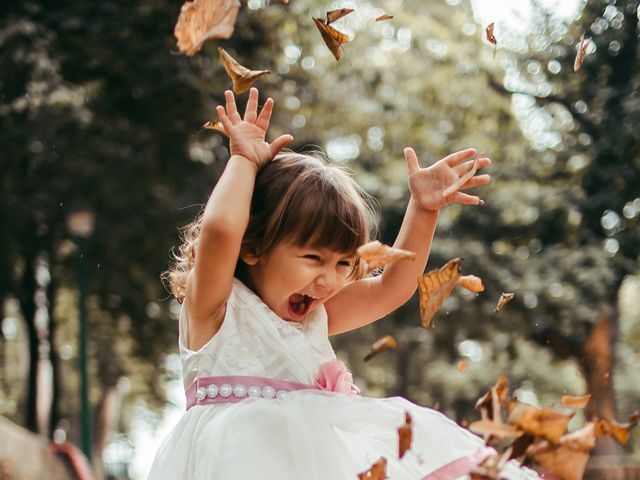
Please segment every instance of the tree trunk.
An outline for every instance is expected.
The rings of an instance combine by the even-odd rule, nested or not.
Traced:
[[[587,386],[587,390],[592,396],[590,401],[586,408],[586,416],[590,419],[596,417],[610,419],[615,419],[615,399],[613,387],[613,368],[615,333],[615,329],[610,315],[604,313],[599,315],[597,322],[592,328],[582,347],[582,354],[579,361]],[[597,455],[608,455],[619,454],[620,450],[612,439],[601,437],[593,453]]]
[[[29,352],[29,359],[28,376],[26,396],[25,423],[26,428],[34,432],[38,432],[38,426],[36,410],[37,402],[37,378],[38,356],[38,348],[39,342],[35,322],[36,303],[34,298],[37,287],[34,268],[35,254],[31,255],[27,254],[24,260],[24,271],[20,284],[19,299],[21,306],[21,310],[25,323],[28,336]]]

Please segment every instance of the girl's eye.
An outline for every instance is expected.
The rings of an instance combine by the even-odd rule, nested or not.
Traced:
[[[306,254],[308,255],[304,255],[304,258],[310,259],[315,261],[319,261],[321,256],[312,254]]]
[[[339,263],[340,266],[348,267],[351,267],[352,265],[351,261],[345,260],[341,261]]]

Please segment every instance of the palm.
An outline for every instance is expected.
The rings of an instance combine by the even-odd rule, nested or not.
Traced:
[[[405,156],[409,170],[409,189],[418,206],[426,210],[437,210],[450,203],[458,203],[470,205],[476,205],[482,203],[479,197],[467,194],[460,191],[486,184],[490,182],[490,176],[486,174],[473,176],[457,190],[445,196],[444,192],[456,183],[470,169],[473,162],[470,158],[476,153],[474,149],[468,149],[454,153],[440,160],[427,168],[420,168],[415,151],[411,148],[405,148]],[[487,158],[480,158],[478,162],[478,168],[488,167],[492,162]]]
[[[267,99],[259,115],[258,112],[258,90],[252,87],[243,119],[237,110],[233,93],[229,91],[225,91],[226,107],[218,106],[216,110],[222,124],[230,139],[230,155],[239,155],[252,162],[259,168],[269,161],[285,146],[294,138],[290,135],[283,135],[279,137],[270,144],[264,139],[269,125],[274,102],[271,98]]]

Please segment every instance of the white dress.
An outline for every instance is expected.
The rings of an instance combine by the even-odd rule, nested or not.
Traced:
[[[402,398],[369,398],[319,390],[290,391],[284,398],[245,398],[235,403],[198,404],[189,409],[160,447],[148,476],[148,480],[354,480],[382,456],[388,460],[387,477],[391,480],[444,480],[467,477],[463,465],[484,449],[484,441],[437,411],[416,405]],[[298,327],[280,318],[266,306],[259,297],[236,279],[228,302],[224,321],[218,333],[198,351],[188,350],[188,323],[184,306],[181,313],[179,344],[185,390],[199,377],[220,376],[248,376],[265,377],[313,385],[320,365],[336,358],[328,338],[327,315],[323,307],[318,308]],[[413,446],[402,459],[398,458],[398,427],[404,424],[405,411],[413,417]],[[537,474],[510,462],[503,478],[513,479],[538,479]],[[447,470],[446,465],[452,463],[459,467]]]

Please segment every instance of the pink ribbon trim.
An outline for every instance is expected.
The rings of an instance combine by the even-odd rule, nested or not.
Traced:
[[[452,480],[469,473],[495,451],[489,447],[481,447],[472,454],[457,459],[448,463],[432,472],[423,478],[422,480]]]

